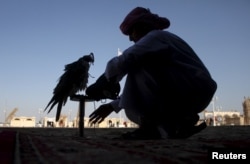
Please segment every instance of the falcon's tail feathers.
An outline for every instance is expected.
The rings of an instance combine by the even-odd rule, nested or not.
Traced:
[[[53,99],[55,98],[52,98],[44,110],[45,112],[49,106],[50,106],[50,107],[47,113],[51,113],[50,112],[53,108],[58,102]]]
[[[56,120],[57,122],[59,120],[60,116],[63,103],[64,102],[59,102],[57,107]]]

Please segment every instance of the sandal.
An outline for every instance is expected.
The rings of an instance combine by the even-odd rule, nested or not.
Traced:
[[[201,124],[197,126],[193,126],[187,127],[186,126],[182,127],[178,130],[177,129],[174,134],[173,132],[172,134],[168,136],[168,138],[173,139],[184,139],[188,138],[197,133],[198,133],[207,127],[206,123],[204,122],[202,123]]]

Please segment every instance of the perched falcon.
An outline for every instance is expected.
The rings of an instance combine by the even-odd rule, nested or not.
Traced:
[[[54,89],[53,94],[54,94],[44,111],[50,106],[48,113],[52,110],[55,105],[57,104],[57,106],[56,121],[60,120],[59,119],[62,107],[66,104],[68,98],[71,96],[75,95],[78,91],[82,91],[86,89],[88,81],[89,73],[88,73],[90,66],[91,63],[94,63],[94,55],[95,54],[91,53],[88,55],[86,55],[80,58],[76,61],[72,63],[65,65],[64,74],[62,74],[57,85]]]

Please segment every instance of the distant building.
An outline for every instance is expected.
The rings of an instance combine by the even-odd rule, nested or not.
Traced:
[[[35,117],[24,117],[26,116],[16,117],[16,116],[12,118],[10,122],[10,127],[35,127],[36,125]]]
[[[138,127],[138,125],[128,120],[126,120],[123,118],[105,118],[100,124],[96,124],[94,125],[89,123],[89,117],[84,117],[84,127],[87,128],[123,128],[121,127],[128,128],[132,127],[130,128]],[[68,120],[67,116],[61,116],[57,122],[55,121],[55,117],[50,117],[52,118],[46,117],[45,116],[42,120],[42,124],[41,127],[56,127],[54,128],[61,127],[78,128],[79,126],[79,118],[75,118],[71,121]]]
[[[217,111],[213,112],[205,111],[204,114],[205,119],[207,124],[213,126],[213,125],[217,126],[239,125],[244,125],[243,116],[240,115],[240,112],[234,111]]]
[[[244,125],[250,125],[250,98],[244,98],[244,100],[242,104],[243,106],[244,120]]]
[[[67,116],[63,115],[62,115],[56,123],[56,121],[55,117],[48,118],[50,117],[44,117],[42,121],[42,127],[69,127],[69,124]]]
[[[89,123],[89,119],[90,118],[86,117],[84,119],[84,127],[91,128],[95,128],[93,127],[100,128],[116,128],[129,127],[127,128],[132,127],[130,128],[138,127],[138,125],[134,123],[129,120],[125,120],[124,118],[110,118],[108,117],[103,120],[100,124],[96,124],[94,125]],[[78,127],[78,123],[77,119],[73,119],[75,120],[73,121],[74,127]]]

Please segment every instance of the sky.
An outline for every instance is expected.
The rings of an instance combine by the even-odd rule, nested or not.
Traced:
[[[215,96],[215,107],[223,111],[230,111],[234,110],[242,112],[244,97],[250,97],[250,31],[250,1],[246,0],[164,0],[140,0],[126,1],[108,0],[102,1],[95,0],[0,0],[0,105],[0,123],[15,107],[19,108],[15,116],[34,116],[38,118],[42,116],[55,117],[55,107],[50,114],[38,112],[44,109],[51,98],[53,90],[63,72],[64,66],[91,52],[95,54],[95,62],[89,70],[90,76],[88,85],[92,84],[104,72],[107,61],[117,55],[118,47],[123,51],[134,44],[128,38],[120,32],[119,27],[125,16],[134,8],[138,6],[148,8],[154,13],[167,18],[171,21],[171,25],[167,30],[179,36],[187,42],[194,50],[207,67],[218,86]],[[76,115],[79,106],[77,102],[68,101],[62,110],[62,114],[70,115],[73,119]],[[102,102],[91,102],[86,104],[86,117],[95,110]],[[212,110],[211,103],[206,110]],[[166,103],[166,108],[171,109]]]

